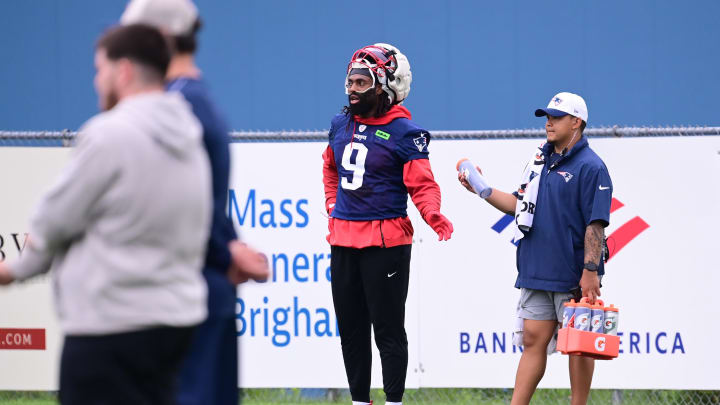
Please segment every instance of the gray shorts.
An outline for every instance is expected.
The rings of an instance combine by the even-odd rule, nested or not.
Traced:
[[[539,320],[552,320],[561,321],[563,314],[563,304],[573,298],[573,294],[569,292],[564,293],[523,288],[521,288],[521,292],[517,310],[517,316],[522,319]]]

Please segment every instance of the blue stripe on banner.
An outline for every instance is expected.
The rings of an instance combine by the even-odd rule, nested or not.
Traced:
[[[513,221],[514,217],[515,216],[507,215],[506,213],[506,215],[499,219],[491,228],[498,233],[500,233]]]

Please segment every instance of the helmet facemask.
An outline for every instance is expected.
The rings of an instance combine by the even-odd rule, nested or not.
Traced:
[[[394,91],[388,87],[388,79],[394,80],[394,72],[397,67],[397,62],[394,57],[396,52],[393,50],[388,50],[381,47],[372,45],[373,46],[367,46],[358,50],[354,53],[348,66],[345,81],[345,94],[351,94],[347,86],[348,80],[353,69],[369,69],[372,80],[372,85],[367,89],[362,92],[363,93],[375,88],[376,84],[381,84],[383,91],[386,93],[391,104],[395,101],[396,95]]]

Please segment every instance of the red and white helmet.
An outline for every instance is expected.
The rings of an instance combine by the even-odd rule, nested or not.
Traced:
[[[380,83],[383,90],[387,95],[391,104],[401,104],[407,97],[410,91],[410,85],[412,81],[412,75],[409,62],[406,56],[400,52],[397,48],[391,45],[382,43],[379,43],[358,49],[353,55],[347,69],[346,84],[352,69],[361,68],[369,69],[372,73],[373,83],[371,87],[373,89],[376,83]],[[349,91],[346,85],[344,93],[349,94]]]

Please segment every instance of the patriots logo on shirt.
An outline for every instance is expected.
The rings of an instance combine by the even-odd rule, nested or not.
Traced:
[[[573,177],[573,174],[572,174],[568,172],[557,171],[556,173],[563,177],[566,183],[570,181]]]
[[[545,161],[543,149],[545,142],[542,142],[538,148],[538,152],[536,152],[534,160],[534,165],[544,165]]]
[[[544,156],[542,152],[537,152],[534,158],[534,165],[544,165],[545,161]]]
[[[418,137],[413,139],[414,143],[420,152],[421,152],[426,148],[427,144],[427,139],[424,132]]]

